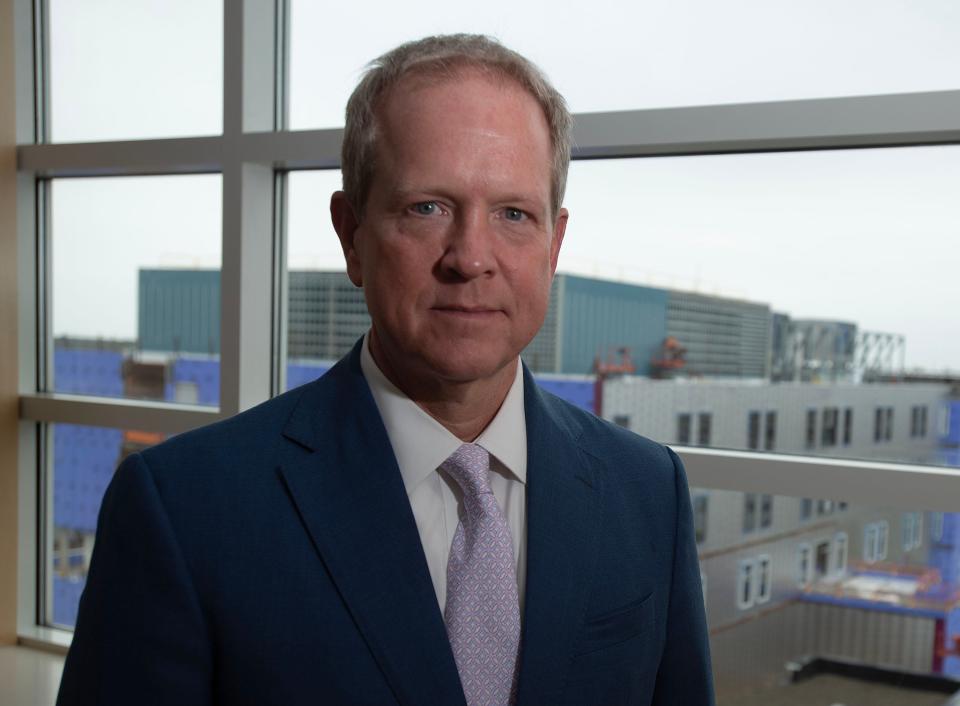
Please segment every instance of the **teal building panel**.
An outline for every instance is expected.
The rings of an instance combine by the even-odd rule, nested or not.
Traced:
[[[141,269],[139,273],[138,330],[138,345],[141,350],[150,351],[201,353],[213,355],[220,352],[220,270],[183,270]]]
[[[560,372],[570,374],[587,374],[592,373],[595,357],[605,358],[609,352],[621,347],[628,347],[638,375],[649,375],[651,370],[650,362],[659,350],[666,335],[668,291],[630,284],[592,279],[564,274],[560,320],[561,351]]]

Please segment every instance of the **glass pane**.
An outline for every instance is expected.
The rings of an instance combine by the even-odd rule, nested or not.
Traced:
[[[288,390],[318,377],[338,359],[347,353],[367,330],[370,322],[361,290],[354,287],[346,276],[343,255],[329,216],[329,196],[341,186],[340,170],[293,172],[288,175],[288,299],[286,384]]]
[[[170,0],[158,1],[103,0],[79,3],[72,0],[49,0],[49,60],[51,140],[63,142],[218,134],[222,129],[223,20],[222,0]]]
[[[65,424],[51,424],[48,428],[51,437],[52,458],[50,468],[53,491],[52,544],[47,566],[52,600],[47,619],[52,624],[63,627],[73,627],[76,621],[78,602],[84,586],[93,546],[98,514],[103,495],[119,462],[129,454],[159,443],[166,437],[159,433]]]
[[[955,639],[960,637],[960,606],[955,598],[960,587],[960,513],[905,512],[898,508],[877,508],[818,499],[814,504],[823,511],[814,522],[801,521],[804,499],[773,495],[771,527],[745,537],[740,530],[750,506],[742,493],[695,488],[690,491],[696,510],[701,575],[706,579],[705,602],[719,706],[855,704],[943,705],[960,674],[960,656]],[[892,537],[911,534],[910,546],[889,542],[883,555],[878,554],[878,537],[885,531]],[[930,527],[935,517],[937,535]],[[921,684],[918,675],[930,678]]]
[[[594,401],[596,359],[620,365],[624,349],[634,373],[606,377],[601,416],[665,443],[960,466],[960,401],[944,378],[960,370],[960,318],[945,313],[960,296],[954,253],[960,226],[954,195],[960,191],[960,147],[936,147],[583,161],[572,163],[566,203],[571,214],[546,322],[523,356],[545,386],[582,405]],[[336,360],[366,328],[361,292],[348,284],[327,209],[328,195],[340,185],[337,171],[290,174],[289,231],[291,277],[331,278],[331,299],[315,298],[290,286],[291,358]],[[294,316],[300,329],[312,326],[313,343],[294,340]],[[308,379],[289,372],[290,384]]]
[[[726,2],[636,3],[601,0],[568,12],[543,2],[518,3],[501,0],[485,3],[482,14],[474,6],[423,0],[401,3],[322,3],[311,0],[291,1],[290,118],[292,128],[341,126],[346,99],[366,63],[400,43],[436,33],[475,32],[489,33],[534,61],[549,75],[575,112],[588,112],[741,102],[958,89],[960,81],[954,67],[960,65],[960,7],[949,0],[907,3],[896,0],[849,0],[844,3],[732,0]]]
[[[221,181],[218,175],[53,180],[51,185],[52,219],[52,329],[54,337],[53,391],[57,392],[214,405],[219,404],[219,282],[221,255]]]

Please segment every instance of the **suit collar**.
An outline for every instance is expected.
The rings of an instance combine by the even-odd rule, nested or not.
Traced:
[[[280,472],[302,522],[363,637],[401,704],[463,704],[463,694],[417,530],[390,443],[360,368],[358,345],[352,352],[317,381],[307,386],[285,427],[283,435],[303,448],[304,452],[285,462]]]

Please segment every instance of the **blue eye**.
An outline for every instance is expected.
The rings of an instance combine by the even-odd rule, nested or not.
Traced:
[[[522,221],[525,217],[526,214],[520,209],[512,207],[508,207],[504,209],[504,215],[507,220],[514,221]]]
[[[438,212],[439,208],[436,202],[428,201],[414,204],[411,208],[416,213],[419,215],[423,215],[427,216],[432,215]]]

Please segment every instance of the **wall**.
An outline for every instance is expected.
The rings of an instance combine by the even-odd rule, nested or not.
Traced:
[[[18,554],[17,534],[18,520],[17,454],[18,442],[17,274],[16,183],[16,133],[14,49],[14,0],[0,0],[0,333],[0,454],[0,568],[0,630],[0,644],[10,644],[16,641],[17,572]]]

